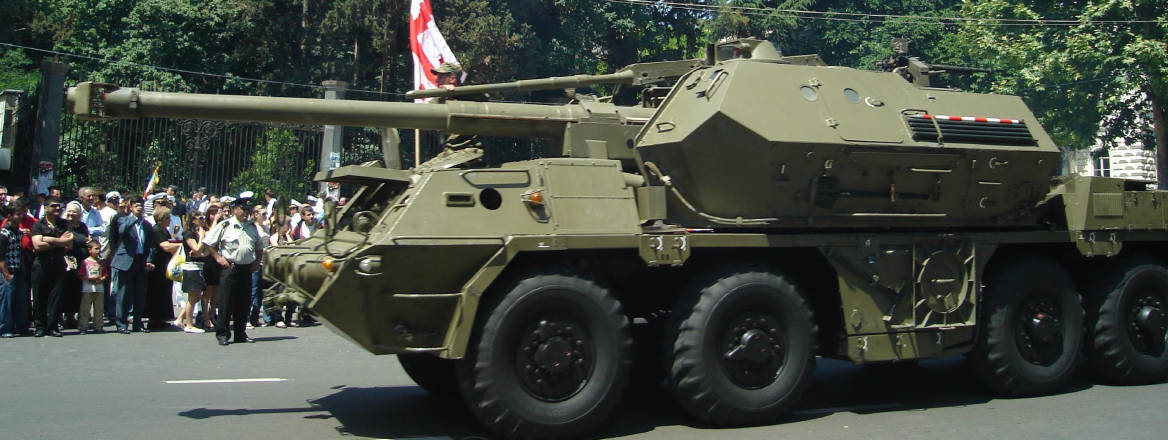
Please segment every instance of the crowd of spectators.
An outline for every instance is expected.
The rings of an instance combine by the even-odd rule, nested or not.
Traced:
[[[76,197],[65,198],[57,187],[45,195],[10,194],[0,186],[0,323],[0,338],[62,336],[67,332],[79,334],[104,333],[108,328],[123,334],[167,330],[198,334],[214,330],[220,344],[227,345],[234,332],[234,342],[252,342],[245,331],[258,326],[292,327],[313,324],[311,315],[290,306],[270,315],[262,306],[262,292],[269,284],[260,276],[263,249],[310,236],[323,220],[323,200],[309,196],[307,204],[292,200],[282,206],[271,191],[256,199],[249,190],[236,196],[214,196],[201,187],[184,199],[175,186],[140,198],[86,186],[77,190]],[[287,205],[286,215],[276,211]]]

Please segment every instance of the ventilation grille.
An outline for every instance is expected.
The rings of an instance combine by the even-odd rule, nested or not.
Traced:
[[[984,144],[1011,145],[1035,145],[1036,143],[1024,121],[1007,119],[936,115],[906,115],[906,121],[914,139],[920,141],[938,141],[937,127],[941,129],[941,141],[946,142],[979,143]]]

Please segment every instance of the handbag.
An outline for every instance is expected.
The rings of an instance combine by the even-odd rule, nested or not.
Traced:
[[[166,268],[166,278],[175,281],[181,282],[183,278],[182,264],[186,262],[185,246],[180,246],[178,250],[170,260]]]

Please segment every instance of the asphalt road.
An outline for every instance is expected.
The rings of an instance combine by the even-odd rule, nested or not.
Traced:
[[[458,401],[435,398],[413,385],[392,356],[371,356],[323,327],[290,329],[262,328],[249,332],[259,342],[219,347],[211,334],[193,335],[175,332],[123,335],[111,333],[80,336],[68,331],[65,337],[0,339],[0,439],[149,439],[169,438],[312,439],[345,437],[413,439],[491,437]],[[687,419],[665,393],[648,383],[635,384],[600,437],[681,440],[719,437],[739,439],[931,439],[955,437],[977,439],[1163,439],[1168,437],[1168,385],[1121,387],[1099,385],[1080,377],[1064,394],[1026,399],[993,399],[986,394],[959,357],[921,363],[917,368],[877,371],[835,361],[822,361],[803,405],[782,425],[727,429],[700,426]]]

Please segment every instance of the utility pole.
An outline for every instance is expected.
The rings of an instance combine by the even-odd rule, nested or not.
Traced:
[[[38,109],[34,149],[32,163],[34,168],[30,181],[29,194],[48,193],[48,187],[54,185],[54,171],[58,156],[61,119],[65,93],[64,84],[65,75],[70,68],[69,64],[46,60],[41,63],[42,77]]]

